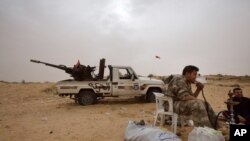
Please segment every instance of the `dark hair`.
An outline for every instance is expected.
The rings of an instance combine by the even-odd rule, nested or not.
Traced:
[[[238,90],[243,90],[241,88],[237,87],[233,89],[233,93],[234,92]]]
[[[185,68],[183,70],[182,75],[185,75],[186,73],[190,73],[194,71],[199,71],[199,68],[195,66],[191,65],[187,65],[189,66],[185,66]]]

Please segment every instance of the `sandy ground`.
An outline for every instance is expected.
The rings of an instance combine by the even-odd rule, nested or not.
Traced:
[[[55,84],[49,83],[28,83],[24,84],[18,83],[6,83],[0,82],[0,141],[13,141],[17,140],[30,141],[44,141],[42,140],[51,141],[70,141],[68,140],[77,141],[122,141],[128,120],[134,120],[138,121],[142,119],[146,120],[148,123],[152,123],[155,109],[155,103],[146,103],[138,99],[128,98],[124,99],[114,98],[101,100],[98,104],[89,106],[80,106],[68,98],[62,98],[50,92],[43,92]],[[242,87],[245,96],[250,97],[250,85],[249,81],[241,81],[234,79],[211,79],[204,89],[205,95],[208,100],[216,112],[218,112],[226,108],[224,102],[227,98],[227,92],[231,89],[233,85],[238,84]],[[181,133],[181,137],[183,141],[187,141],[188,133],[193,129],[190,127],[178,127],[178,132]],[[225,128],[223,132],[227,132],[229,131]],[[161,128],[167,130],[166,126]],[[202,98],[200,94],[199,98]]]

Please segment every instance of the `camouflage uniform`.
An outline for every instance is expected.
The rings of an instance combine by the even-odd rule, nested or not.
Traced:
[[[173,107],[174,112],[180,115],[190,116],[190,118],[194,121],[194,125],[197,126],[204,126],[213,127],[211,126],[215,123],[216,117],[216,116],[213,110],[210,105],[209,103],[208,106],[208,110],[209,114],[207,113],[205,103],[204,101],[198,99],[194,100],[183,100],[185,96],[190,95],[194,96],[194,95],[191,88],[191,83],[187,82],[184,76],[180,75],[182,76],[175,76],[170,82],[168,86],[168,88],[165,94],[173,96],[174,106],[173,104],[174,109]],[[209,120],[210,117],[211,121],[211,122]],[[211,124],[212,121],[214,123],[212,124]],[[209,115],[209,119],[208,116]]]

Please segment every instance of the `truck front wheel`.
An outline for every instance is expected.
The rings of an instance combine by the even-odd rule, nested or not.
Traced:
[[[158,89],[151,89],[149,90],[148,91],[146,97],[146,101],[150,103],[156,102],[155,101],[155,96],[153,92],[162,92]]]
[[[90,105],[95,103],[97,99],[97,98],[94,92],[90,91],[82,91],[79,93],[78,102],[80,105]]]

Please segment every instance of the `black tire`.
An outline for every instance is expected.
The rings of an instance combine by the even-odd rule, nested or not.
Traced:
[[[97,99],[97,98],[94,92],[92,91],[82,91],[79,93],[78,102],[80,105],[91,105],[95,103]]]
[[[157,89],[151,89],[149,90],[148,91],[146,97],[146,101],[150,103],[154,103],[155,101],[155,94],[154,96],[153,92],[161,92],[161,90]]]

